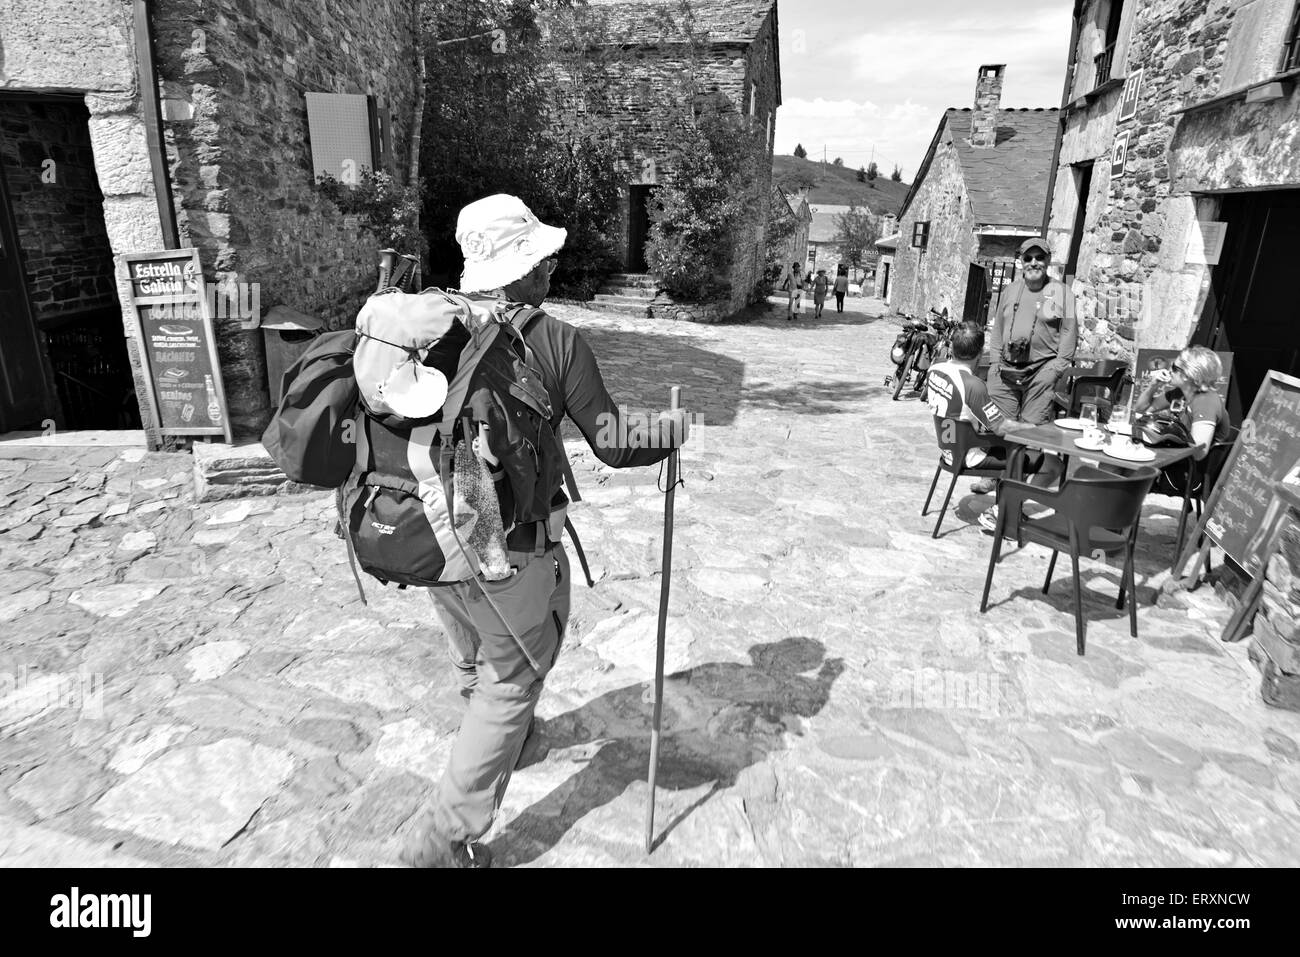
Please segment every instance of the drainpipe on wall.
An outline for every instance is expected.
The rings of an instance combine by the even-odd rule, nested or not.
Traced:
[[[162,132],[161,106],[158,91],[158,81],[153,54],[153,41],[149,0],[134,0],[134,36],[137,66],[137,77],[141,93],[141,104],[161,230],[165,249],[180,249],[179,236]]]
[[[1079,19],[1083,2],[1076,1],[1073,10],[1071,34],[1069,45],[1069,53],[1058,119],[1058,128],[1055,140],[1048,181],[1048,194],[1042,222],[1042,236],[1047,240],[1049,228],[1066,119],[1065,109],[1067,105],[1074,77],[1074,68],[1077,58],[1077,45],[1079,33]]]

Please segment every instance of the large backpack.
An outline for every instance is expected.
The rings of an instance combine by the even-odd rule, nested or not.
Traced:
[[[341,515],[353,554],[362,569],[383,582],[436,587],[477,578],[500,579],[512,574],[505,555],[505,536],[517,526],[534,524],[536,543],[545,545],[553,495],[562,482],[561,447],[550,425],[552,410],[543,377],[516,324],[527,320],[531,307],[481,303],[435,289],[406,298],[415,302],[432,295],[469,333],[440,411],[425,419],[412,419],[388,410],[362,385],[354,470],[340,490]],[[484,459],[489,453],[499,466],[491,470]]]
[[[433,288],[413,297],[390,289],[371,297],[358,319],[358,331],[373,304],[407,319],[376,341],[352,330],[324,335],[285,373],[280,406],[262,438],[267,450],[292,480],[337,489],[341,537],[345,537],[355,577],[357,565],[386,584],[434,586],[509,575],[504,553],[505,535],[516,525],[537,522],[536,541],[558,539],[560,529],[541,525],[553,519],[550,502],[562,476],[572,501],[580,500],[562,444],[550,425],[550,398],[522,334],[542,310],[515,304],[478,302]],[[422,359],[430,343],[420,341],[422,327],[449,326],[454,318],[470,333],[438,413],[421,420],[406,419],[380,402],[365,402],[358,375],[371,386],[377,377],[375,349],[393,359]],[[488,450],[501,467],[494,476],[472,447],[483,425]],[[589,586],[594,584],[578,537],[566,515],[564,520]]]
[[[355,430],[359,413],[359,392],[353,372],[352,360],[357,338],[353,329],[322,334],[284,373],[279,407],[264,432],[261,440],[270,456],[293,482],[337,489],[351,475],[355,462]]]

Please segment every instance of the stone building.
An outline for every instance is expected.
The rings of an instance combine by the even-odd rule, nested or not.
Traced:
[[[949,109],[945,113],[899,214],[898,239],[889,280],[891,305],[898,311],[921,315],[931,308],[948,308],[950,315],[984,319],[991,299],[1013,276],[1016,248],[1025,237],[1040,234],[1048,196],[1048,181],[1057,129],[1057,109],[1004,109],[1000,104],[1005,65],[980,66],[974,109]]]
[[[754,214],[734,238],[730,310],[742,308],[753,295],[764,267],[776,111],[781,102],[777,0],[691,0],[695,29],[689,32],[677,14],[679,3],[667,0],[589,0],[591,8],[605,17],[609,44],[618,48],[621,55],[603,58],[603,74],[596,79],[603,95],[586,106],[613,122],[629,179],[620,208],[620,230],[624,269],[631,274],[646,272],[645,248],[655,187],[674,181],[676,134],[683,110],[715,109],[750,116],[754,129],[757,173],[747,204]],[[683,79],[693,75],[693,103],[683,102]]]
[[[1083,344],[1098,354],[1129,355],[1135,347],[1176,348],[1194,342],[1234,353],[1228,405],[1237,421],[1245,414],[1268,369],[1300,374],[1300,326],[1293,321],[1294,298],[1283,294],[1285,278],[1300,254],[1300,97],[1294,90],[1300,70],[1300,9],[1294,0],[1245,0],[1211,3],[1188,0],[1080,0],[1076,8],[1049,227],[1053,250],[1074,277],[1087,331]]]
[[[0,432],[54,423],[60,429],[143,426],[153,445],[160,441],[148,407],[132,312],[121,307],[113,256],[189,246],[198,249],[206,282],[234,292],[234,302],[265,312],[282,303],[336,325],[350,321],[374,282],[378,244],[318,192],[314,181],[325,170],[344,180],[365,166],[406,171],[417,79],[413,0],[137,0],[0,0],[0,298],[4,303],[0,340]],[[231,420],[238,435],[257,434],[270,416],[263,338],[248,310],[217,309],[216,338]],[[310,130],[307,94],[332,94],[316,101]]]

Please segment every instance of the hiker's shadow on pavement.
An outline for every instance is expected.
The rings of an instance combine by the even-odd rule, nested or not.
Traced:
[[[802,381],[789,385],[757,384],[744,387],[739,396],[750,407],[777,410],[794,414],[835,415],[855,412],[846,404],[886,394],[886,390],[878,384],[859,381],[837,380],[833,381]]]
[[[782,735],[799,732],[799,719],[815,715],[826,705],[832,684],[846,668],[841,658],[826,659],[823,643],[803,636],[750,647],[752,665],[719,662],[700,665],[666,678],[657,786],[666,790],[688,790],[710,785],[709,791],[673,819],[659,825],[656,844],[718,792],[734,785],[740,772],[784,748]],[[635,783],[646,781],[649,758],[652,705],[649,683],[640,683],[603,694],[579,708],[544,722],[543,733],[553,761],[558,750],[586,746],[590,756],[573,776],[514,818],[491,842],[502,864],[518,865],[533,861],[557,845],[568,831],[592,811],[614,801]]]
[[[702,417],[702,423],[711,426],[732,425],[736,419],[745,369],[744,362],[724,354],[699,347],[684,337],[664,336],[637,331],[599,327],[583,327],[582,333],[596,357],[606,383],[611,385],[618,403],[639,411],[667,409],[668,384],[683,386],[685,407],[691,412]]]

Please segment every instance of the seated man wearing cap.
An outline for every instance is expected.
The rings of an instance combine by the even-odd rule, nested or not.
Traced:
[[[1049,276],[1050,251],[1045,240],[1033,237],[1021,244],[1019,252],[1023,274],[1002,293],[1000,309],[990,322],[990,367],[988,377],[988,392],[1005,417],[1033,425],[1044,424],[1051,420],[1053,387],[1061,373],[1073,364],[1078,338],[1074,295],[1070,288]]]
[[[1002,436],[1030,427],[1024,423],[1008,419],[990,399],[985,383],[975,373],[984,345],[984,331],[976,321],[965,321],[956,326],[951,339],[952,359],[932,365],[928,377],[928,403],[935,418],[968,423],[979,433]],[[1053,456],[1031,451],[1024,458],[1024,471],[1033,476],[1030,483],[1043,487],[1049,487],[1060,476],[1060,461]],[[1010,454],[1008,448],[1002,444],[968,450],[965,467],[987,469],[1006,467]],[[997,511],[995,506],[986,510],[979,518],[981,526],[988,531],[996,531]],[[941,454],[946,462],[951,465],[951,452],[945,449]]]
[[[538,528],[517,527],[507,535],[508,554],[517,571],[512,577],[490,585],[492,598],[543,670],[534,671],[504,624],[487,611],[477,585],[470,581],[429,590],[447,637],[466,707],[434,804],[401,856],[407,864],[424,867],[484,867],[490,864],[489,850],[475,841],[489,830],[513,770],[541,758],[541,735],[534,723],[534,711],[545,678],[558,656],[570,609],[570,566],[559,536],[567,497],[558,486],[552,494],[552,521],[545,523],[545,549],[537,552]],[[605,387],[592,350],[574,327],[543,312],[528,321],[522,333],[544,378],[553,411],[552,428],[558,433],[564,414],[570,416],[602,463],[617,468],[652,465],[686,439],[687,416],[679,409],[653,421],[625,419]],[[468,205],[459,214],[456,236],[466,259],[459,291],[474,297],[540,306],[549,292],[555,257],[565,242],[566,230],[545,225],[516,197],[498,194]],[[461,328],[462,346],[469,335]]]

